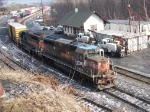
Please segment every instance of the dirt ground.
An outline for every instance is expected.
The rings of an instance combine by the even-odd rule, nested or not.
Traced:
[[[25,97],[19,96],[15,98],[11,99],[8,99],[0,98],[0,112],[89,112],[88,110],[84,108],[75,101],[72,96],[73,96],[74,91],[71,87],[67,88],[66,87],[65,85],[60,85],[57,80],[53,78],[53,76],[47,77],[49,78],[42,76],[35,76],[31,74],[26,71],[12,71],[7,68],[8,67],[2,67],[4,68],[0,69],[0,81],[3,80],[4,80],[9,83],[11,82],[12,83],[25,84],[30,90],[30,91]]]

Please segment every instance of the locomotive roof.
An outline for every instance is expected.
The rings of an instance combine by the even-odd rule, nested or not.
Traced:
[[[94,50],[98,47],[96,46],[83,43],[79,43],[75,46],[77,46],[76,52],[81,53],[79,54],[83,54],[87,51],[90,50]]]
[[[77,47],[81,49],[88,50],[96,49],[97,47],[97,46],[85,44],[86,45],[78,45]]]
[[[54,40],[52,41],[59,39],[57,37],[53,37],[47,36],[48,37],[44,39],[47,40]]]
[[[58,38],[58,39],[54,41],[59,42],[65,44],[69,44],[73,41],[71,40],[60,38]]]
[[[89,60],[96,62],[100,62],[108,60],[108,58],[100,56],[91,56],[93,57],[88,57],[88,61]]]
[[[79,52],[80,49],[80,52],[84,53],[82,52],[89,50],[93,50],[94,49],[95,50],[98,46],[86,44],[87,43],[77,42],[73,42],[73,40],[70,40],[62,38],[55,37],[47,36],[48,37],[44,39],[48,41],[52,41],[59,42],[65,44],[69,44],[73,46],[76,46]]]
[[[35,35],[35,37],[42,39],[45,37],[41,32],[37,32],[28,30],[25,31],[32,35]]]
[[[71,40],[70,40],[62,38],[55,37],[47,36],[48,37],[44,39],[48,41],[52,41],[59,42],[65,44],[69,44],[73,41]]]

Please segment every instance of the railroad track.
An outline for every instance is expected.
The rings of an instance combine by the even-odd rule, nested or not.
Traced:
[[[4,59],[0,59],[0,61],[4,63],[6,65],[11,69],[15,71],[16,69],[11,65],[9,64],[11,63],[7,63],[9,62],[2,60]]]
[[[149,101],[140,97],[136,96],[133,95],[125,91],[115,87],[113,87],[113,88],[105,90],[104,89],[104,93],[105,93],[123,102],[130,105],[135,108],[139,110],[140,111],[145,112],[149,112],[150,110],[150,105]]]
[[[39,13],[41,13],[41,10],[40,10],[36,12],[31,15],[26,17],[19,22],[21,24],[25,24],[26,21],[30,18],[34,16]]]
[[[131,78],[144,83],[149,84],[150,84],[150,77],[146,76],[147,75],[136,71],[130,70],[126,68],[118,66],[115,66],[115,71],[121,75],[123,75]]]
[[[89,109],[89,108],[94,111],[95,112],[103,112],[101,111],[108,112],[113,112],[113,110],[107,107],[97,103],[88,98],[83,98],[75,96],[74,95],[74,99],[82,105]],[[91,108],[92,108],[93,109],[91,109]]]
[[[147,98],[147,99],[140,96],[138,96],[134,94],[128,92],[122,89],[115,87],[111,88],[121,92],[122,93],[124,93],[135,98],[144,102],[145,103],[150,104],[150,99]]]
[[[21,68],[25,69],[25,67],[16,61],[5,54],[1,51],[0,50],[1,55],[3,55],[1,59],[0,60],[11,69],[15,71],[15,70],[19,70]]]

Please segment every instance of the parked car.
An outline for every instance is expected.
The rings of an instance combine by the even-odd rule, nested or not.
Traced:
[[[56,28],[60,28],[63,32],[64,31],[63,26],[60,25]]]
[[[62,34],[63,32],[64,31],[60,28],[58,28],[53,32],[56,34]]]
[[[52,26],[50,26],[49,30],[54,30],[54,27]]]
[[[45,26],[43,26],[43,30],[49,30],[50,28],[51,27]]]

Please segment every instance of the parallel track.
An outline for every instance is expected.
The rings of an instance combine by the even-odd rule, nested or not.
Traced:
[[[150,104],[150,99],[145,99],[141,97],[135,96],[135,95],[124,90],[120,89],[116,87],[113,87],[113,89],[117,90],[128,95],[133,97],[144,102],[148,104]]]
[[[121,75],[123,75],[131,78],[144,83],[149,84],[150,84],[150,77],[147,76],[142,73],[130,70],[119,66],[115,66],[115,71]]]
[[[128,104],[135,108],[143,112],[148,112],[148,110],[144,108],[141,107],[141,101],[142,101],[142,103],[148,103],[149,104],[149,102],[144,99],[142,99],[138,97],[134,97],[134,95],[129,95],[129,93],[122,91],[119,89],[118,88],[114,88],[114,90],[112,91],[111,90],[104,90],[104,93],[108,94],[109,95],[127,104]],[[139,100],[140,104],[137,103],[137,104],[133,103],[129,101],[122,96],[122,97],[118,95],[117,92],[114,91],[117,91],[117,90],[130,96],[132,96],[133,98],[135,98]],[[117,89],[115,90],[115,89]],[[144,101],[144,102],[143,102]]]
[[[0,52],[4,57],[6,59],[1,59],[1,61],[7,65],[10,69],[14,70],[14,71],[18,69],[18,67],[25,69],[26,69],[24,66],[14,60],[7,56],[1,51]],[[16,65],[17,65],[17,66],[16,67]]]

